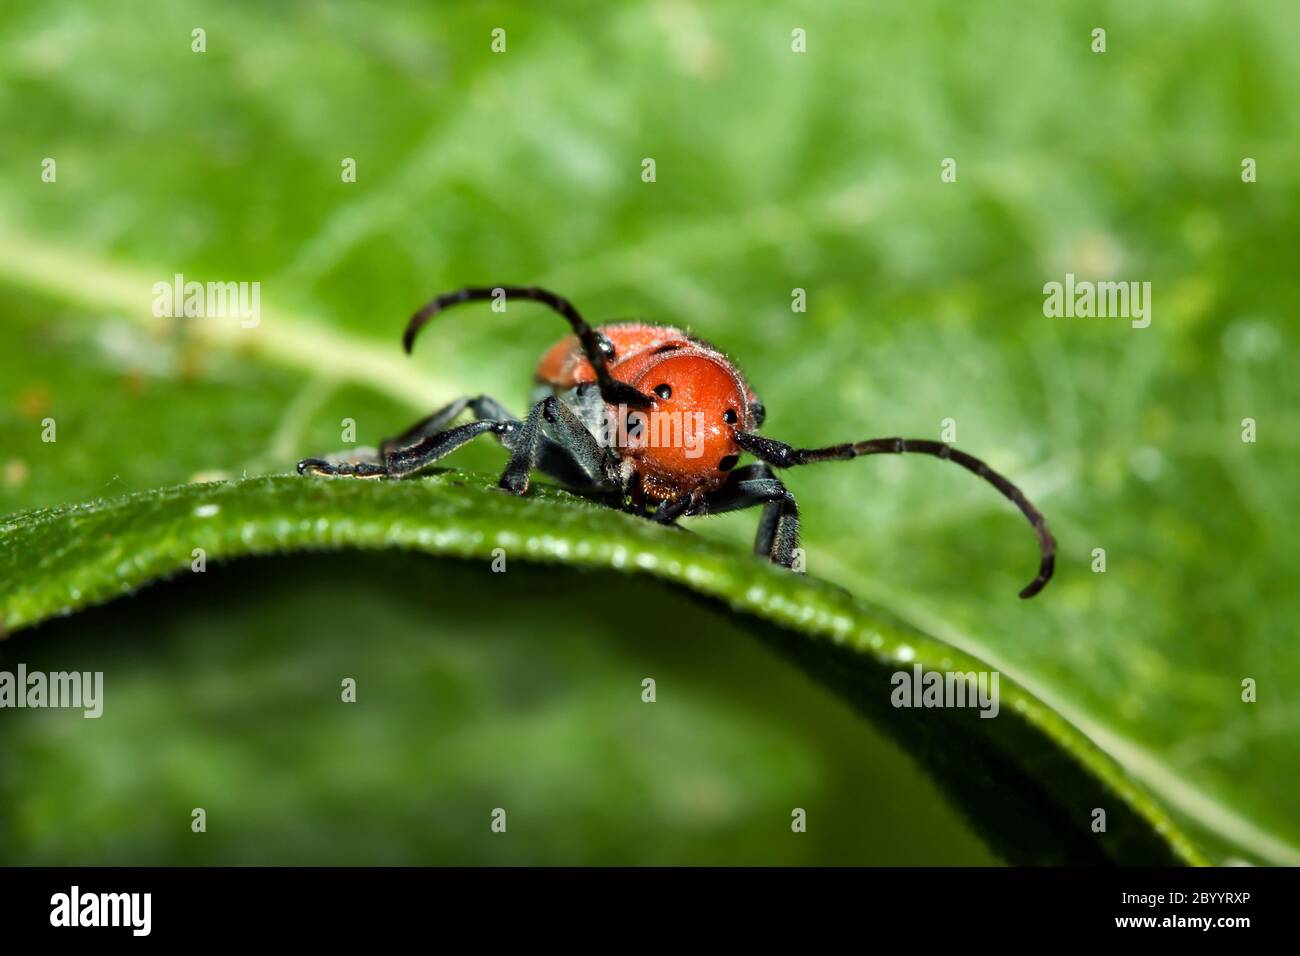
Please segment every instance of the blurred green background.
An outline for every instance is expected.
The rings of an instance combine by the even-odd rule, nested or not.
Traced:
[[[136,2],[126,6],[10,0],[0,17],[0,514],[210,477],[287,471],[300,456],[339,450],[342,418],[369,444],[457,395],[485,391],[522,410],[535,358],[564,328],[542,311],[454,313],[407,360],[397,342],[406,316],[431,294],[471,283],[541,283],[571,297],[590,319],[637,317],[686,325],[731,351],[769,407],[767,433],[801,445],[896,434],[933,438],[955,418],[958,444],[1013,477],[1046,512],[1061,543],[1060,578],[1035,602],[1014,599],[1033,568],[1032,537],[1005,502],[958,470],[920,459],[866,461],[797,473],[809,570],[903,615],[1015,676],[1101,744],[1221,857],[1276,863],[1300,860],[1300,650],[1296,629],[1299,385],[1286,359],[1297,343],[1299,8],[1293,3],[710,3],[396,5],[375,3]],[[258,560],[210,570],[0,643],[0,667],[106,669],[109,699],[99,722],[56,711],[0,711],[0,860],[7,862],[989,863],[994,858],[899,750],[716,610],[644,580],[511,565],[509,573],[411,555],[343,555]],[[153,318],[150,288],[179,272],[194,280],[261,282],[261,325]],[[1152,282],[1153,324],[1043,317],[1043,285],[1064,276]],[[748,548],[754,514],[690,525]],[[457,467],[495,471],[504,458],[489,442],[457,454]],[[510,808],[508,840],[487,832],[495,806]],[[338,704],[341,677],[358,678],[358,704]],[[209,833],[189,833],[192,806],[208,808]],[[788,830],[794,806],[810,811],[805,838]],[[1242,678],[1258,680],[1259,703],[1241,703]],[[658,679],[658,703],[640,703],[645,676]],[[1241,182],[1242,158],[1257,160],[1258,183]],[[44,418],[58,421],[58,443],[41,443]],[[1094,547],[1107,550],[1107,573],[1090,572]],[[793,288],[807,290],[807,313],[790,311]],[[957,182],[939,181],[944,158],[957,159]],[[1107,29],[1107,52],[1091,52],[1093,28]],[[342,159],[356,159],[357,182],[340,181]],[[792,29],[806,30],[807,53],[791,52]],[[1245,417],[1257,420],[1258,442],[1240,440]]]

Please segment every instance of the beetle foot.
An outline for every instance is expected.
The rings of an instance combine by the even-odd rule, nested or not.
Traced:
[[[530,477],[528,473],[517,474],[508,472],[501,477],[497,485],[504,490],[516,495],[521,496],[527,493],[530,483]]]

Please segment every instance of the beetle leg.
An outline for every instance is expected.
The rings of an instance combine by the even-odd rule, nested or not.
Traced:
[[[662,502],[651,517],[653,522],[668,525],[673,524],[677,519],[687,513],[698,500],[691,493],[680,497]]]
[[[519,427],[517,422],[482,419],[428,436],[409,446],[388,452],[383,458],[388,476],[403,477],[427,466],[446,456],[479,435],[491,432],[501,438]]]
[[[475,397],[461,397],[421,420],[399,435],[381,442],[379,456],[369,461],[342,461],[311,458],[302,460],[298,466],[299,473],[367,478],[402,477],[444,457],[478,435],[491,431],[504,447],[515,453],[524,437],[525,425],[498,401],[485,394]],[[567,427],[558,430],[562,439],[572,432],[567,441],[555,441],[535,428],[525,442],[535,441],[539,444],[534,458],[537,469],[570,487],[583,491],[611,491],[607,476],[616,474],[616,464],[597,457],[604,449],[591,450],[587,431],[573,426],[578,420],[569,412]],[[476,422],[450,429],[446,427],[468,409],[475,416]]]
[[[467,396],[459,398],[421,420],[398,436],[383,441],[380,446],[381,454],[386,455],[443,431],[468,408],[478,420],[512,421],[518,423],[518,419],[496,400],[486,395],[480,395],[472,398]]]
[[[433,463],[449,454],[479,435],[489,432],[502,436],[516,428],[517,423],[510,421],[479,420],[422,438],[410,445],[385,451],[380,462],[330,462],[320,459],[304,459],[296,466],[300,475],[309,472],[320,475],[372,478],[385,477],[404,477]]]
[[[755,553],[768,557],[774,563],[784,567],[792,566],[798,541],[799,520],[797,503],[793,495],[765,464],[757,464],[738,469],[732,473],[723,487],[705,497],[703,504],[711,515],[759,506],[763,507],[755,542]]]
[[[754,553],[763,556],[769,556],[772,551],[782,512],[782,500],[768,500],[755,503],[763,505],[755,539]],[[736,484],[754,480],[775,479],[775,474],[767,464],[759,462],[737,469],[732,474],[732,483]],[[793,513],[797,532],[797,505]],[[739,508],[746,507],[740,504]]]
[[[647,517],[647,502],[640,473],[634,471],[629,480],[623,504],[623,511],[641,517]]]
[[[404,476],[437,460],[483,432],[492,431],[506,444],[510,445],[510,437],[521,423],[496,400],[484,394],[473,398],[465,397],[457,399],[418,422],[398,436],[381,442],[378,458],[372,461],[333,461],[316,458],[302,459],[296,468],[301,475],[309,472],[320,475],[371,478]],[[473,423],[448,430],[446,426],[468,408],[478,420]]]
[[[617,458],[610,449],[603,446],[571,409],[555,396],[547,396],[533,407],[513,438],[513,454],[499,482],[501,487],[516,494],[524,494],[529,486],[532,471],[538,467],[539,455],[554,448],[562,449],[581,470],[591,490],[617,490],[620,486]],[[548,473],[555,474],[558,463],[552,453],[543,462]],[[559,476],[571,484],[576,483],[567,476]]]
[[[387,476],[388,472],[384,464],[379,462],[361,461],[332,461],[316,458],[308,458],[300,461],[296,467],[299,474],[311,473],[326,476],[341,476],[363,478],[379,478]]]

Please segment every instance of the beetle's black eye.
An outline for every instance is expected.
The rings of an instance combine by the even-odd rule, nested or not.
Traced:
[[[736,424],[738,420],[738,415],[734,409],[727,409],[723,415],[724,422],[728,424]]]
[[[727,472],[734,468],[738,460],[738,455],[733,454],[723,457],[719,463],[718,468],[720,471]]]
[[[668,400],[672,394],[672,390],[668,384],[660,384],[653,389],[656,396],[663,400]]]

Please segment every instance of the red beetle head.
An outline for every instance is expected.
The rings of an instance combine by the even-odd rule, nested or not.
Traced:
[[[696,490],[709,491],[721,486],[742,452],[734,432],[752,427],[749,389],[734,367],[720,355],[691,347],[653,356],[629,382],[654,400],[648,409],[628,409],[628,438],[622,453],[641,474],[642,486],[649,497],[665,500]]]

